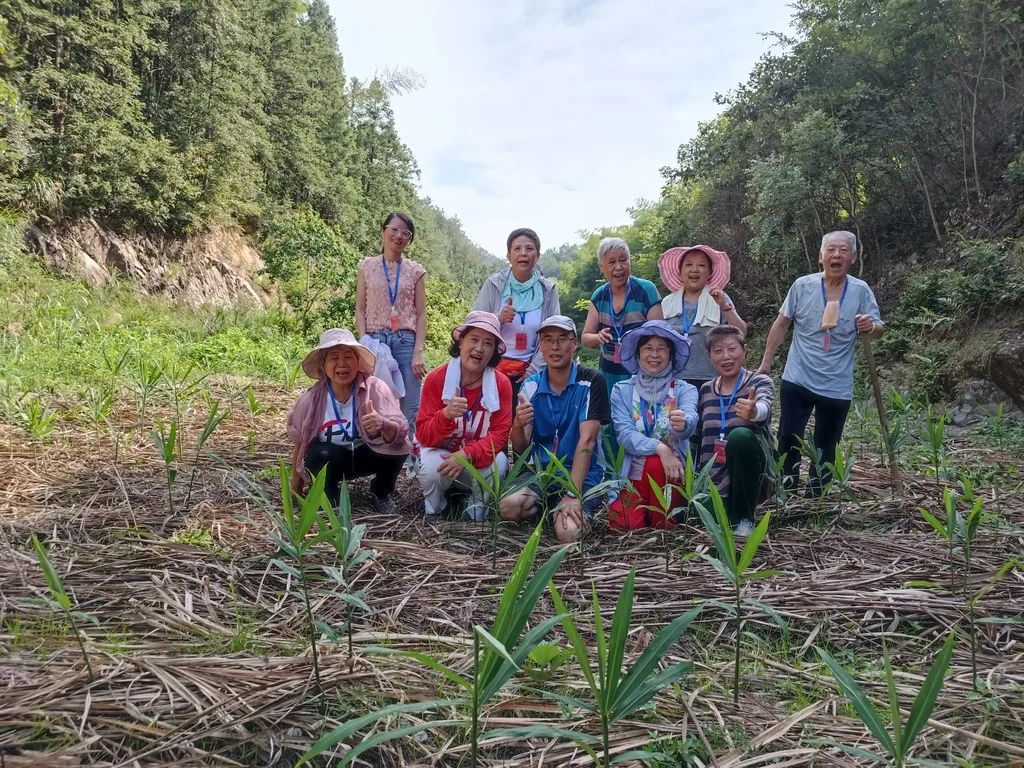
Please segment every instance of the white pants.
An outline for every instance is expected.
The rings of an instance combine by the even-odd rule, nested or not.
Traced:
[[[458,482],[471,490],[471,498],[466,513],[469,518],[476,521],[485,519],[487,514],[486,495],[465,469],[456,479],[443,476],[439,473],[439,468],[444,459],[451,451],[443,449],[422,447],[417,468],[417,476],[424,495],[426,516],[435,516],[441,514],[446,507],[445,493],[451,486],[453,482]],[[502,478],[508,470],[508,459],[504,453],[500,453],[489,467],[480,472],[493,481],[493,473],[497,471]]]

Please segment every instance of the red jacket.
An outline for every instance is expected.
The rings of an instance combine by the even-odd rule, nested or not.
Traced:
[[[445,404],[441,398],[443,386],[448,365],[459,363],[454,361],[430,372],[423,381],[420,406],[416,421],[416,436],[420,444],[426,447],[447,449],[453,451],[462,450],[477,469],[484,469],[492,464],[497,454],[506,451],[513,420],[512,405],[512,387],[507,377],[499,371],[495,371],[500,407],[496,412],[478,414],[474,419],[467,436],[464,417],[453,420],[447,418],[443,412]],[[464,388],[463,393],[471,404],[477,401],[481,394],[481,387],[473,388]]]

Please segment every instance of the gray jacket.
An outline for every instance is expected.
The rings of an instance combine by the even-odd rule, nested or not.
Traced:
[[[476,300],[473,308],[499,314],[502,303],[501,298],[511,274],[511,266],[494,274],[485,280]],[[542,276],[540,280],[543,293],[542,315],[545,319],[554,315],[561,314],[557,288],[553,282]],[[527,377],[541,369],[544,365],[543,356],[538,344],[525,375]]]

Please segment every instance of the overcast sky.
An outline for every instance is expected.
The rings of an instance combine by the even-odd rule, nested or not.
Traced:
[[[360,0],[330,0],[347,75],[366,78],[388,69],[413,69],[423,77],[422,89],[393,98],[398,132],[418,160],[421,192],[461,221],[470,239],[501,256],[508,231],[524,225],[536,229],[545,248],[576,240],[579,231],[629,222],[626,209],[640,199],[657,199],[661,185],[660,167],[674,164],[678,146],[694,135],[698,124],[721,111],[713,97],[745,80],[753,64],[773,43],[764,33],[787,30],[792,11],[784,0],[550,0],[416,0],[397,0],[381,5]]]

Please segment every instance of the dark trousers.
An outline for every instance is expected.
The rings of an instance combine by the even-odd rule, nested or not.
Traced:
[[[397,479],[407,457],[406,455],[388,455],[376,453],[365,442],[353,450],[351,446],[344,446],[326,442],[314,441],[307,450],[304,460],[305,468],[314,476],[327,466],[325,491],[332,504],[338,505],[341,481],[359,477],[372,476],[370,487],[376,497],[382,500],[394,492]]]
[[[745,519],[753,523],[755,508],[758,502],[766,467],[765,447],[754,431],[745,427],[737,427],[728,433],[726,444],[726,467],[730,480],[729,496],[726,500],[726,509],[731,525],[735,526]]]
[[[821,467],[817,466],[812,462],[808,491],[812,494],[820,494],[823,485],[830,480],[830,474],[824,464],[834,462],[836,447],[839,442],[852,401],[825,397],[814,393],[805,387],[783,380],[780,392],[781,410],[778,443],[780,454],[784,455],[783,479],[792,489],[798,484],[801,455],[798,440],[804,437],[806,426],[813,409],[815,418],[813,444],[821,453]]]

